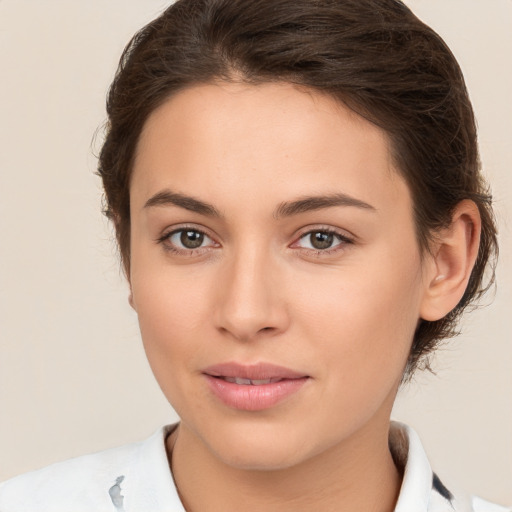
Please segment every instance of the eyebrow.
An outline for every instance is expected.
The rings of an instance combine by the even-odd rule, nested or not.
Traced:
[[[280,204],[274,213],[274,218],[278,219],[282,217],[287,217],[306,212],[311,211],[339,206],[344,207],[353,207],[366,210],[376,211],[375,207],[363,201],[343,193],[335,193],[335,194],[305,197],[291,202],[284,202]]]
[[[190,196],[168,190],[163,190],[154,195],[145,202],[144,208],[173,205],[206,216],[220,218],[222,217],[221,213],[212,205]]]
[[[376,208],[365,202],[343,193],[335,193],[335,194],[315,196],[307,196],[293,201],[281,203],[274,212],[273,216],[276,220],[284,217],[288,217],[306,212],[339,206],[344,207],[353,207],[365,210],[376,211]],[[223,215],[212,205],[196,198],[186,195],[168,190],[163,190],[154,195],[144,203],[144,208],[173,205],[208,217],[223,218]]]

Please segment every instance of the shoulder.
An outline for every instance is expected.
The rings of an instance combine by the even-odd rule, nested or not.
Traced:
[[[95,510],[112,510],[112,502],[109,498],[108,490],[116,483],[117,478],[122,477],[127,471],[138,449],[138,442],[93,454],[86,455],[61,462],[19,476],[0,484],[0,508],[1,512],[42,511],[63,511],[72,509],[76,512]]]
[[[413,510],[420,512],[512,512],[512,509],[491,503],[480,498],[471,496],[454,488],[449,482],[443,482],[432,469],[418,435],[411,427],[399,422],[392,422],[390,430],[389,446],[396,465],[402,470],[404,476],[395,512],[409,512]]]
[[[512,512],[512,508],[506,507],[491,503],[478,497],[474,497],[471,499],[472,505],[472,512]]]
[[[132,501],[137,499],[137,491],[135,483],[140,486],[141,476],[146,474],[146,466],[149,466],[147,478],[152,478],[151,472],[158,473],[155,478],[163,481],[163,486],[167,486],[170,476],[164,446],[165,435],[172,427],[164,427],[147,440],[110,449],[93,454],[81,456],[12,478],[0,485],[0,512],[79,512],[124,510],[123,501],[126,488],[131,488]]]
[[[490,502],[479,497],[469,495],[463,492],[459,492],[455,491],[451,496],[448,502],[440,495],[433,493],[429,505],[428,511],[437,512],[512,512],[512,508],[506,507]]]
[[[450,491],[440,480],[436,473],[433,474],[432,492],[430,498],[429,511],[436,512],[446,511],[451,512],[512,512],[511,508],[505,507],[485,500],[479,497],[471,495],[453,487],[449,483],[448,485],[453,492]]]

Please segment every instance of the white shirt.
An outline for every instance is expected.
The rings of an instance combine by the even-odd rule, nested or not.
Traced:
[[[0,484],[0,512],[186,512],[180,500],[170,471],[165,445],[165,438],[176,425],[170,425],[162,428],[149,438],[143,441],[68,460],[19,476]],[[395,462],[404,468],[404,476],[395,512],[512,512],[512,509],[501,507],[477,498],[454,493],[442,483],[433,472],[417,434],[409,427],[401,423],[391,422],[390,445]]]

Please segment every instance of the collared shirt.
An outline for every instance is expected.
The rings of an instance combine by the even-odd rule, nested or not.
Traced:
[[[172,425],[161,428],[147,440],[64,461],[17,477],[0,484],[0,512],[185,512],[170,472],[165,443],[166,436],[176,427]],[[512,512],[512,509],[495,505],[480,499],[459,494],[444,485],[432,470],[419,438],[412,428],[397,422],[392,422],[390,432],[390,447],[395,463],[403,468],[404,476],[395,512]]]

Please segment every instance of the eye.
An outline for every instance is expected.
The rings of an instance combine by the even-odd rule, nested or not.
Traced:
[[[176,246],[181,246],[186,249],[195,249],[201,247],[206,237],[207,238],[205,234],[196,230],[188,230],[182,230],[175,232],[169,237],[169,241]]]
[[[297,244],[300,247],[317,251],[329,252],[329,250],[336,250],[337,247],[352,242],[349,238],[333,231],[324,229],[322,230],[318,230],[310,231],[301,236]]]
[[[166,249],[178,253],[189,253],[196,250],[205,248],[215,246],[215,242],[201,230],[194,228],[183,228],[181,229],[175,230],[165,235],[159,239],[159,242],[163,243]]]

